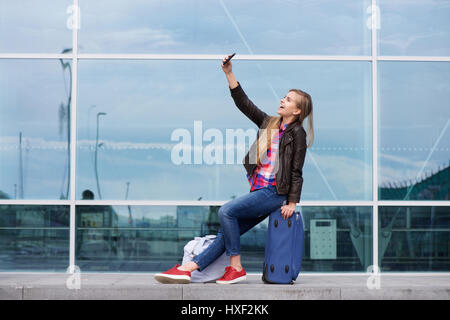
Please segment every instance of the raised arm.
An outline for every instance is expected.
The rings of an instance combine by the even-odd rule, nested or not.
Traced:
[[[244,113],[247,117],[259,127],[260,127],[263,122],[265,117],[268,117],[268,114],[259,109],[247,96],[232,72],[232,63],[230,60],[224,67],[223,62],[228,57],[225,57],[222,62],[222,68],[226,76],[229,86],[232,97],[236,105],[240,111]]]

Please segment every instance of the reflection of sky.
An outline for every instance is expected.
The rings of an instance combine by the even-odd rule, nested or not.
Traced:
[[[72,46],[72,30],[67,28],[67,21],[70,15],[66,12],[69,6],[73,4],[73,0],[54,0],[36,1],[30,0],[12,1],[2,0],[0,3],[0,52],[22,52],[59,53],[64,49]]]
[[[243,35],[254,53],[303,54],[370,54],[370,30],[364,26],[369,15],[365,11],[370,4],[369,0],[353,0],[342,3],[330,0],[298,1],[294,0],[258,1],[253,0],[239,1],[220,0],[210,1],[148,1],[144,0],[122,1],[88,1],[80,0],[79,4],[81,11],[81,28],[79,32],[80,52],[177,53],[223,53],[231,50],[242,53],[250,53],[239,34]],[[71,31],[66,26],[71,14],[66,12],[72,1],[55,0],[33,5],[31,10],[24,10],[20,2],[4,1],[0,3],[1,20],[0,37],[5,42],[0,42],[0,50],[10,52],[60,52],[71,43]],[[299,49],[298,43],[303,44]]]
[[[82,11],[82,25],[79,38],[82,52],[132,52],[147,53],[151,52],[190,53],[222,53],[230,51],[248,54],[249,46],[255,54],[309,54],[313,53],[332,54],[370,54],[370,31],[366,28],[361,28],[368,16],[364,11],[371,2],[358,0],[339,2],[330,0],[298,1],[293,0],[259,1],[254,0],[238,1],[221,0],[209,1],[204,0],[194,1],[153,1],[135,0],[131,2],[113,1],[83,1],[79,3]],[[321,20],[327,23],[316,23]]]
[[[144,0],[122,1],[98,0],[94,1],[80,0],[81,16],[81,28],[79,32],[80,52],[111,53],[200,53],[223,54],[231,51],[248,54],[250,49],[254,54],[321,54],[370,55],[371,33],[367,27],[370,16],[370,0],[335,1],[331,0],[282,0],[260,1],[253,0],[237,1],[224,0],[172,1],[150,1]],[[381,55],[429,55],[448,56],[450,52],[450,25],[449,20],[450,2],[446,0],[377,0],[380,11],[380,28],[378,32]],[[0,1],[0,52],[41,52],[58,53],[71,45],[71,31],[66,26],[72,15],[66,11],[73,1],[52,0],[38,2],[28,1],[25,10],[22,2]]]
[[[61,64],[59,60],[0,60],[0,190],[14,197],[14,184],[16,184],[16,191],[19,195],[19,132],[22,132],[22,145],[24,193],[26,198],[59,199],[61,193],[65,193],[66,189],[62,180],[68,173],[66,168],[67,154],[67,146],[66,123],[59,121],[59,109],[61,103],[67,103],[67,97],[68,83],[65,87]],[[70,79],[67,72],[64,79]]]
[[[239,159],[232,165],[173,165],[170,160],[171,145],[170,136],[175,128],[186,128],[193,135],[193,120],[203,120],[203,133],[209,128],[218,128],[225,138],[225,128],[256,128],[234,106],[223,76],[214,61],[83,61],[79,63],[77,183],[77,197],[86,187],[97,193],[94,171],[94,153],[97,112],[107,112],[106,116],[100,117],[100,141],[105,144],[99,150],[99,177],[104,199],[125,199],[126,183],[130,182],[129,199],[139,199],[222,200],[248,192],[248,185]],[[371,153],[370,64],[366,62],[265,62],[235,61],[235,71],[245,90],[255,103],[268,113],[275,114],[276,99],[268,88],[270,83],[280,98],[299,78],[298,87],[311,93],[316,108],[314,113],[316,141],[306,160],[302,199],[369,199],[371,192]],[[64,188],[66,152],[65,133],[58,135],[58,106],[67,98],[58,61],[12,61],[1,64],[4,75],[16,72],[7,81],[2,77],[4,87],[10,89],[2,92],[2,168],[2,190],[13,196],[13,186],[18,180],[18,128],[23,128],[25,194],[29,197],[56,198]],[[449,117],[446,102],[450,91],[445,81],[448,71],[444,63],[418,63],[380,62],[380,182],[414,178]],[[448,131],[442,137],[429,160],[425,171],[437,168],[448,160]],[[433,111],[420,114],[409,110],[423,110],[416,106],[418,101]],[[24,88],[36,88],[35,82],[46,84],[28,92]],[[42,71],[26,77],[26,70]],[[257,76],[261,69],[265,72],[265,78]],[[160,82],[164,73],[169,82]],[[405,147],[418,148],[405,151]]]
[[[379,55],[417,55],[450,56],[450,1],[446,0],[381,0],[377,1],[381,13],[379,35]]]
[[[248,192],[248,184],[239,158],[234,165],[172,165],[170,157],[170,133],[177,128],[186,128],[193,134],[193,121],[202,119],[204,128],[219,128],[224,135],[226,128],[256,128],[234,106],[218,61],[93,61],[79,60],[78,102],[77,197],[88,187],[97,195],[93,155],[97,112],[107,112],[100,119],[100,140],[105,144],[99,151],[99,177],[104,199],[125,199],[126,183],[130,182],[129,199],[222,200]],[[370,54],[370,30],[365,27],[369,1],[348,1],[343,4],[333,1],[272,1],[267,3],[219,1],[146,2],[81,1],[82,19],[79,37],[81,52],[201,53],[248,52],[250,48],[255,54]],[[371,79],[369,62],[256,62],[234,60],[235,72],[250,98],[267,113],[275,114],[280,98],[291,88],[300,88],[312,94],[314,104],[315,142],[307,157],[304,172],[303,200],[324,199],[334,200],[371,199]],[[22,130],[25,194],[26,198],[58,199],[67,181],[67,139],[64,123],[59,124],[58,107],[67,101],[69,72],[63,74],[59,60],[0,60],[0,189],[12,196],[19,177],[18,134]],[[379,179],[381,183],[415,178],[428,158],[424,171],[434,170],[449,161],[449,131],[442,132],[450,116],[447,102],[450,96],[448,63],[379,62],[380,148]],[[382,54],[448,54],[449,23],[442,19],[449,10],[448,2],[436,0],[429,6],[417,0],[404,8],[405,1],[380,2],[382,16],[380,36]],[[42,6],[33,7],[34,11],[19,9],[11,2],[1,2],[1,25],[13,25],[8,34],[0,27],[0,51],[13,52],[58,52],[71,45],[70,32],[65,26],[67,15],[62,1],[54,11]],[[60,16],[42,20],[41,12],[60,12]],[[20,12],[27,22],[23,27],[17,24],[16,12]],[[418,29],[421,24],[426,26],[421,34]],[[425,14],[413,20],[425,8]]]
[[[425,169],[418,179],[422,179],[431,172],[435,172],[440,168],[450,165],[450,129],[448,125],[450,120],[450,107],[449,103],[450,93],[450,64],[439,62],[434,63],[418,62],[379,62],[380,91],[379,98],[380,103],[379,116],[381,127],[379,131],[379,144],[382,149],[380,153],[380,183],[396,180],[414,180],[424,164],[424,160],[428,159]]]
[[[195,120],[202,120],[204,131],[209,128],[219,128],[225,138],[224,128],[255,128],[237,109],[229,94],[223,74],[214,61],[80,61],[79,66],[79,97],[78,101],[79,139],[94,140],[94,125],[96,112],[107,112],[106,116],[100,117],[101,137],[105,142],[105,148],[100,151],[102,190],[103,198],[121,197],[125,194],[127,178],[134,180],[130,186],[130,197],[168,199],[225,199],[249,191],[240,158],[235,165],[208,166],[190,165],[177,166],[171,163],[170,151],[145,145],[139,150],[114,150],[112,144],[119,141],[167,143],[173,130],[177,128],[184,128],[190,131],[193,139],[193,124]],[[370,64],[366,62],[257,62],[235,62],[236,73],[246,91],[256,104],[270,114],[275,114],[280,98],[292,87],[299,87],[311,93],[317,105],[322,106],[315,112],[315,119],[322,119],[316,132],[317,146],[326,141],[325,146],[340,146],[355,149],[328,152],[335,156],[334,170],[329,170],[318,154],[317,163],[323,166],[324,174],[331,182],[325,182],[317,178],[309,180],[312,191],[309,198],[321,198],[323,184],[330,183],[338,198],[351,198],[355,193],[352,189],[360,190],[359,198],[366,198],[370,193],[370,114]],[[82,149],[78,155],[79,195],[84,188],[94,187],[92,179],[93,167],[92,151]],[[347,178],[349,189],[335,187],[339,180],[346,174],[345,170],[335,177],[333,171],[338,172],[349,163],[349,158],[360,174],[353,178]],[[268,87],[273,87],[278,97],[274,97]],[[127,157],[134,159],[129,163],[124,161]],[[354,117],[348,118],[347,113],[352,113]],[[87,133],[88,122],[91,134]],[[337,135],[332,133],[337,130],[341,133]],[[163,83],[161,78],[170,79]],[[313,166],[309,171],[316,173]]]

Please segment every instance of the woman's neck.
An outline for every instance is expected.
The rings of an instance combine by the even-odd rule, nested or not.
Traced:
[[[281,126],[285,125],[286,124],[290,124],[295,118],[296,117],[292,117],[286,118],[282,117],[281,122]]]

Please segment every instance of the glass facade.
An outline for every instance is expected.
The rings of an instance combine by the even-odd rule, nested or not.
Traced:
[[[74,263],[84,272],[158,272],[181,262],[184,245],[195,236],[217,233],[219,225],[217,213],[221,205],[250,191],[241,161],[256,137],[256,127],[235,107],[219,62],[225,55],[236,51],[232,69],[250,99],[268,114],[275,115],[280,99],[293,87],[310,93],[314,107],[314,145],[308,150],[303,170],[303,189],[298,209],[302,212],[305,229],[303,272],[365,272],[370,265],[378,264],[383,272],[450,272],[449,188],[450,184],[450,46],[449,4],[445,1],[350,0],[343,3],[331,0],[305,1],[172,1],[164,2],[127,1],[49,0],[34,2],[25,8],[6,0],[0,6],[0,69],[0,271],[64,271]],[[267,229],[267,219],[241,237],[242,262],[248,272],[261,272]]]
[[[450,207],[441,207],[425,206],[411,207],[407,206],[405,207],[380,207],[379,222],[379,265],[382,271],[448,271],[450,268]]]
[[[134,272],[153,272],[171,268],[176,261],[181,264],[183,248],[186,243],[195,237],[217,233],[220,226],[217,215],[219,206],[94,206],[84,205],[77,207],[76,220],[76,264],[83,271]],[[299,209],[302,213],[305,229],[305,250],[302,269],[306,272],[321,271],[325,272],[342,271],[365,271],[372,262],[372,213],[370,207],[304,207]],[[268,218],[241,237],[241,250],[243,263],[249,272],[259,272],[264,259]],[[322,236],[327,231],[327,237]]]
[[[68,199],[70,192],[69,174],[70,170],[70,135],[71,87],[72,75],[71,60],[61,59],[0,59],[0,140],[0,189],[3,194],[0,198],[21,199]]]
[[[379,131],[379,165],[380,199],[387,200],[449,200],[450,171],[450,110],[448,103],[450,96],[450,88],[447,84],[450,77],[450,63],[444,62],[402,62],[382,61],[379,65],[379,100],[380,104],[379,117],[380,124]]]
[[[2,1],[0,4],[0,40],[0,53],[60,53],[66,48],[72,48],[72,31],[67,27],[70,21],[68,12],[72,12],[73,0],[45,0],[43,1],[28,1],[25,8],[24,3],[18,2]]]
[[[379,0],[377,4],[381,13],[379,21],[380,28],[378,33],[379,37],[378,42],[380,55],[419,56],[450,56],[450,44],[448,40],[450,37],[450,25],[447,20],[450,14],[450,6],[448,1],[436,1],[431,4],[429,1],[423,0],[416,1],[394,0]]]
[[[0,271],[64,271],[67,269],[69,261],[69,206],[9,205],[0,205]]]
[[[97,1],[79,0],[82,14],[82,25],[79,32],[80,53],[147,53],[222,54],[233,48],[234,52],[257,54],[283,54],[370,55],[371,31],[365,27],[368,15],[364,12],[371,4],[371,0],[349,0],[344,3],[338,3],[332,0],[318,0],[313,2],[293,1],[263,1],[249,0],[237,2],[224,0],[214,1],[195,0],[191,1],[176,0],[150,3],[134,0],[128,2],[103,0]]]
[[[217,69],[217,61],[197,61],[81,60],[78,67],[77,147],[77,197],[81,200],[83,191],[88,189],[94,192],[96,199],[124,199],[129,181],[128,199],[141,200],[211,200],[223,201],[247,192],[249,188],[241,163],[244,154],[239,155],[239,141],[235,143],[227,138],[227,130],[255,131],[255,126],[233,105],[222,73],[210,71]],[[307,200],[372,200],[371,158],[371,86],[370,63],[365,61],[294,61],[248,61],[239,66],[239,78],[246,79],[242,84],[248,96],[255,96],[262,110],[273,114],[280,97],[284,96],[292,84],[303,87],[315,97],[314,103],[321,106],[314,115],[324,127],[317,130],[315,146],[313,150],[315,163],[306,162],[304,172],[308,185],[301,198]],[[171,135],[178,129],[185,130],[194,143],[197,120],[200,124],[199,129],[204,151],[200,163],[194,163],[194,151],[189,154],[191,163],[179,165],[173,159],[174,142]],[[207,148],[211,143],[205,136],[214,129],[221,142],[215,141],[221,154],[210,164],[206,158]],[[247,149],[254,138],[249,135],[242,145]],[[355,175],[346,175],[350,169]]]

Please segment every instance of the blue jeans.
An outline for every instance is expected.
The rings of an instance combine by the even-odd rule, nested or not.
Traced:
[[[240,236],[265,219],[272,212],[283,205],[283,202],[288,199],[286,194],[282,195],[277,194],[275,186],[268,186],[227,202],[220,208],[218,213],[221,226],[215,239],[204,251],[192,260],[199,266],[199,272],[216,260],[225,251],[228,256],[240,255]]]

